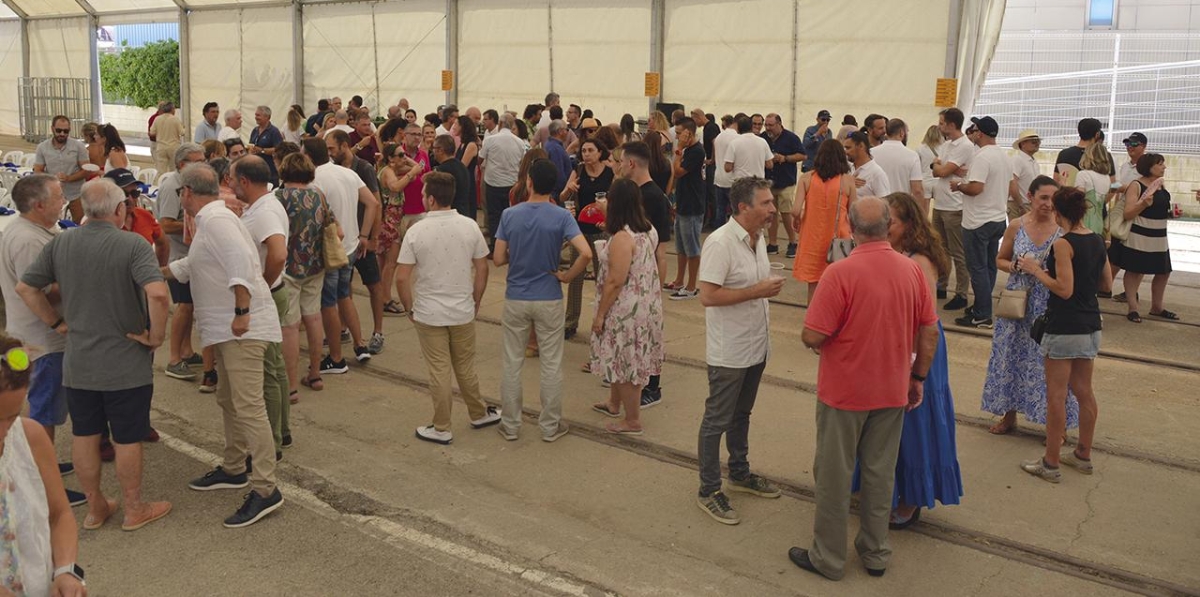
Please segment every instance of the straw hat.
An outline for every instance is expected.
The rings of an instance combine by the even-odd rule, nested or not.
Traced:
[[[1013,144],[1013,149],[1018,149],[1021,143],[1028,140],[1040,140],[1040,137],[1036,131],[1032,129],[1026,129],[1021,132]]]

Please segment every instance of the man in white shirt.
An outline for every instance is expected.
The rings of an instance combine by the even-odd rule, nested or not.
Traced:
[[[842,142],[848,158],[854,167],[854,174],[858,197],[885,197],[892,192],[886,173],[872,158],[872,153],[868,136],[860,131],[854,131]]]
[[[444,134],[451,135],[451,129],[458,118],[459,110],[456,105],[451,104],[443,107],[439,115],[442,121],[435,130],[435,135],[439,136]]]
[[[349,124],[350,120],[350,116],[348,110],[337,110],[335,113],[335,125],[329,128],[326,132],[334,130],[339,130],[343,131],[348,135],[354,132],[354,128]]]
[[[1041,173],[1034,155],[1040,150],[1040,136],[1033,129],[1028,129],[1021,132],[1012,146],[1018,151],[1012,155],[1013,180],[1010,184],[1008,208],[1007,212],[1009,220],[1015,220],[1030,210],[1030,205],[1027,193],[1033,180]]]
[[[712,224],[714,230],[724,225],[729,218],[731,208],[729,194],[732,183],[731,173],[725,169],[725,156],[732,141],[738,138],[734,117],[726,115],[721,118],[722,131],[713,139],[714,154],[712,158],[715,165],[714,184],[715,200],[714,213]]]
[[[342,248],[349,258],[349,265],[338,269],[326,269],[321,301],[322,318],[328,343],[329,353],[321,363],[320,373],[342,374],[350,369],[342,355],[342,346],[339,340],[343,327],[348,328],[353,338],[361,338],[361,326],[357,310],[351,298],[350,282],[355,261],[365,256],[371,247],[369,232],[359,229],[357,209],[360,204],[364,207],[363,222],[376,222],[381,204],[354,170],[330,162],[327,144],[324,139],[304,139],[303,150],[316,166],[314,182],[310,185],[323,193],[343,230]]]
[[[1120,166],[1117,180],[1121,186],[1118,192],[1123,196],[1129,184],[1141,176],[1136,170],[1137,161],[1145,154],[1148,141],[1146,136],[1140,132],[1133,132],[1122,141],[1126,149],[1129,160]]]
[[[964,316],[954,320],[957,325],[992,329],[992,295],[997,275],[996,259],[1000,242],[1006,228],[1007,199],[1012,178],[1010,161],[1005,151],[997,145],[995,139],[999,132],[999,126],[992,117],[971,118],[978,132],[975,138],[980,149],[973,158],[966,182],[952,182],[951,189],[963,193],[963,244],[975,303]]]
[[[225,125],[220,131],[217,137],[219,141],[224,142],[230,139],[234,139],[243,140],[240,133],[240,129],[242,125],[242,116],[239,110],[231,109],[225,112],[224,119]]]
[[[946,141],[940,148],[940,155],[932,161],[932,175],[938,179],[933,191],[934,206],[932,222],[939,233],[952,260],[955,281],[953,298],[943,306],[948,310],[962,309],[968,305],[966,296],[969,280],[962,240],[962,193],[951,189],[950,184],[963,178],[975,153],[975,147],[962,131],[964,116],[959,108],[947,108],[940,113],[938,126]],[[946,299],[949,278],[949,272],[939,277],[937,289],[937,299]]]
[[[556,106],[561,106],[561,99],[559,94],[551,92],[545,96],[544,107],[536,128],[539,130],[548,126],[552,119],[552,118],[549,112],[550,108]],[[532,134],[536,131],[529,131]]]
[[[892,192],[908,192],[921,204],[924,210],[928,210],[928,203],[924,200],[923,175],[918,154],[903,144],[908,132],[907,124],[902,119],[890,119],[886,129],[887,137],[880,145],[870,150],[874,162],[887,174],[889,187]]]
[[[485,139],[494,135],[500,131],[500,114],[494,109],[486,109],[482,115],[482,120],[484,127],[484,139]]]
[[[232,189],[238,198],[248,205],[242,215],[242,222],[256,244],[264,278],[271,290],[272,299],[284,333],[299,332],[291,326],[299,317],[293,318],[288,310],[288,291],[283,282],[283,271],[286,264],[289,227],[287,212],[268,186],[272,176],[264,160],[258,156],[247,156],[231,164],[229,176]],[[291,445],[289,418],[290,410],[288,390],[290,386],[284,361],[281,343],[273,342],[266,347],[263,363],[264,374],[263,393],[274,441],[276,458],[282,458],[282,448]]]
[[[399,255],[396,282],[400,299],[416,330],[428,371],[434,408],[433,424],[416,428],[417,439],[448,445],[454,439],[450,430],[452,394],[451,371],[455,374],[474,429],[480,429],[500,422],[500,412],[482,400],[475,368],[475,318],[487,285],[488,271],[486,242],[476,222],[454,211],[455,179],[449,173],[433,172],[423,178],[425,216],[408,230]]]
[[[479,155],[482,160],[483,180],[485,187],[485,201],[489,246],[494,246],[494,239],[503,211],[509,206],[509,192],[516,182],[520,163],[527,149],[526,144],[512,132],[515,119],[511,113],[505,113],[499,117],[499,130],[484,139]]]
[[[734,181],[730,195],[736,208],[732,220],[711,234],[704,243],[699,274],[700,301],[706,308],[706,356],[709,392],[699,433],[699,464],[700,488],[696,498],[699,508],[722,524],[737,525],[741,519],[723,492],[720,463],[721,440],[724,435],[729,454],[729,479],[724,483],[727,490],[771,498],[780,497],[781,491],[763,478],[750,472],[747,456],[750,415],[770,350],[769,331],[769,299],[781,291],[784,279],[771,273],[763,230],[776,213],[769,180],[744,178]]]
[[[747,177],[765,178],[765,169],[773,166],[773,154],[767,141],[752,132],[752,122],[750,117],[742,116],[736,119],[738,136],[730,142],[723,156],[724,171],[730,174],[730,182]]]
[[[226,431],[223,464],[188,485],[198,491],[252,487],[241,507],[223,522],[228,529],[250,526],[280,507],[284,502],[275,477],[276,461],[263,394],[263,360],[268,344],[281,342],[280,324],[253,240],[237,216],[218,198],[219,188],[216,172],[206,164],[193,164],[181,173],[184,207],[196,220],[196,231],[188,256],[163,268],[163,275],[191,283],[195,302],[196,320],[204,346],[214,346],[220,382],[216,394],[224,418]]]

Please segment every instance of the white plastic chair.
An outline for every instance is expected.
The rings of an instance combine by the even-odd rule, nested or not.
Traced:
[[[0,171],[0,185],[8,191],[10,192],[20,176],[17,172],[5,171]]]
[[[155,184],[155,181],[158,176],[158,171],[154,168],[144,168],[146,169],[141,169],[134,175],[138,180],[148,185]]]
[[[132,165],[131,164],[128,168],[128,169],[131,173],[136,178],[141,169],[140,167]]]
[[[8,189],[4,188],[0,188],[0,206],[6,207],[11,209],[15,209],[15,205],[12,200],[10,195]]]
[[[23,155],[19,163],[21,167],[28,168],[33,168],[36,158],[36,153],[29,153]]]
[[[7,163],[20,164],[25,154],[23,151],[17,150],[7,152],[3,156],[3,158],[0,163]]]

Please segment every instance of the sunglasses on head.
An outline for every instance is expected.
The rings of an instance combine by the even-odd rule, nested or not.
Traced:
[[[59,128],[54,128],[54,132],[58,134],[69,134],[70,132],[70,128],[63,129]]]
[[[21,347],[15,347],[10,349],[0,356],[0,361],[6,364],[9,369],[15,372],[22,372],[29,369],[30,361],[28,353]]]

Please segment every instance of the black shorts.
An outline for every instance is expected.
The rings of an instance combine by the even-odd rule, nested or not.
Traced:
[[[376,253],[373,251],[368,251],[364,256],[356,260],[353,265],[354,269],[357,270],[361,278],[362,283],[367,286],[372,286],[381,282],[382,278]]]
[[[168,280],[169,289],[172,300],[175,304],[192,304],[193,301],[189,283],[184,283],[174,280]]]
[[[150,433],[150,409],[153,392],[153,383],[140,387],[114,391],[100,391],[66,388],[67,401],[73,429],[73,435],[79,437],[99,435],[107,428],[111,428],[112,440],[119,444],[132,444],[140,442]]]

